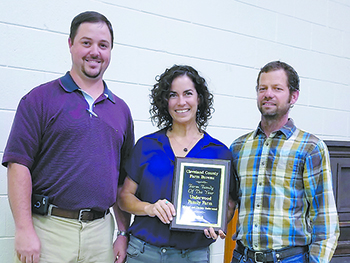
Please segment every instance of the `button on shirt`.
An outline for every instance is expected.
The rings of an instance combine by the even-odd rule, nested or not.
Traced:
[[[310,245],[310,262],[328,262],[335,250],[339,233],[339,226],[335,202],[333,194],[331,169],[328,150],[324,142],[313,135],[296,128],[291,118],[284,127],[267,137],[259,126],[257,130],[243,136],[234,141],[230,149],[233,155],[233,166],[240,180],[240,199],[239,222],[237,228],[237,239],[250,248],[259,251],[271,249],[279,249],[290,246],[301,246]]]

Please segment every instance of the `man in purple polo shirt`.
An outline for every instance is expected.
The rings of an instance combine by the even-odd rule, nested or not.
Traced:
[[[128,237],[126,233],[130,220],[130,216],[120,211],[116,203],[118,188],[125,178],[123,163],[134,143],[133,123],[130,111],[126,103],[111,92],[102,78],[109,64],[113,42],[113,29],[106,17],[96,12],[85,12],[76,16],[72,21],[69,39],[69,46],[72,59],[72,68],[65,76],[34,88],[20,101],[4,154],[2,164],[8,168],[8,194],[16,229],[15,238],[16,262],[30,263],[55,262],[125,262]],[[117,238],[113,245],[114,221],[109,209],[112,205],[119,230]]]

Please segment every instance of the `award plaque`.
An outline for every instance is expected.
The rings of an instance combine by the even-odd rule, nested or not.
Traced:
[[[172,201],[175,207],[176,215],[170,225],[171,229],[184,230],[190,231],[193,230],[203,230],[212,226],[216,232],[220,229],[226,232],[227,218],[227,208],[229,187],[230,171],[230,160],[212,159],[182,158],[176,158],[174,181],[173,197]]]

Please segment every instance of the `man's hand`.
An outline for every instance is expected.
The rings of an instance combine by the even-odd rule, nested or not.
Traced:
[[[26,230],[16,230],[15,239],[15,250],[17,254],[18,259],[23,263],[39,263],[41,244],[39,239],[33,227],[32,229]]]
[[[127,236],[119,235],[115,241],[113,245],[113,249],[115,258],[115,261],[114,262],[118,263],[122,263],[126,262],[126,258],[127,252],[126,254],[128,243],[128,238]]]
[[[8,163],[8,193],[9,201],[12,212],[14,218],[16,231],[15,236],[15,249],[19,260],[23,263],[38,263],[41,249],[41,244],[33,225],[31,207],[32,181],[29,168],[23,165],[15,163]]]

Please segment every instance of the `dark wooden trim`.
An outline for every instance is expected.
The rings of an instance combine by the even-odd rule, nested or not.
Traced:
[[[350,227],[350,222],[346,222],[342,221],[344,222],[339,222],[340,227]]]
[[[329,150],[331,157],[348,158],[350,158],[350,141],[336,141],[327,140],[323,141],[325,142]]]
[[[338,245],[334,254],[334,256],[345,256],[350,257],[350,241],[342,241],[338,242]]]

